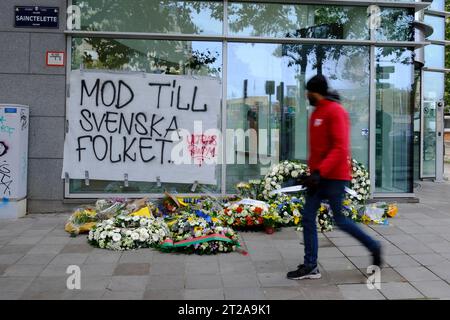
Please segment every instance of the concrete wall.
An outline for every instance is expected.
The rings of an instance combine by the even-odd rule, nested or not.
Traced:
[[[28,178],[28,209],[29,213],[66,211],[69,207],[63,204],[64,190],[61,178],[64,135],[66,73],[64,67],[46,67],[46,51],[66,51],[66,39],[63,32],[66,25],[65,18],[66,0],[0,0],[0,103],[12,103],[30,105],[30,124]],[[14,5],[31,5],[52,6],[60,8],[60,18],[59,29],[44,29],[14,28]]]

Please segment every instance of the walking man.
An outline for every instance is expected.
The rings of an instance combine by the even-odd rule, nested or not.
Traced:
[[[350,121],[347,111],[334,99],[327,97],[329,88],[326,78],[320,74],[310,79],[307,84],[307,96],[310,103],[315,109],[311,116],[309,124],[309,159],[308,163],[311,174],[303,183],[307,188],[307,195],[302,217],[305,252],[303,264],[299,265],[297,270],[288,272],[287,278],[296,280],[303,279],[320,279],[321,275],[317,265],[318,253],[318,239],[316,221],[316,215],[322,201],[328,199],[336,223],[338,227],[358,240],[371,252],[373,259],[373,265],[381,267],[382,262],[381,255],[381,244],[370,237],[351,220],[342,214],[342,204],[346,187],[351,179],[350,148]]]

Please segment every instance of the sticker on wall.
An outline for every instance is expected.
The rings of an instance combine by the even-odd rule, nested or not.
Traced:
[[[56,67],[64,67],[65,65],[65,52],[47,51],[46,58],[46,64],[47,66]]]

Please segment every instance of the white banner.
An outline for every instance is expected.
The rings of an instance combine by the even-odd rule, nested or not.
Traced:
[[[70,75],[70,96],[67,110],[68,130],[65,140],[62,178],[68,173],[70,179],[86,179],[86,173],[89,179],[102,180],[123,181],[126,174],[129,181],[142,181],[155,182],[159,178],[162,183],[187,183],[216,184],[216,169],[221,150],[219,133],[220,115],[221,87],[220,80],[208,77],[180,76],[134,73],[116,73],[104,71],[72,71]]]

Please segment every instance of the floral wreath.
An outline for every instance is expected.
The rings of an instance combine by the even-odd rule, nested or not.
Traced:
[[[187,253],[206,254],[212,254],[230,252],[235,251],[237,246],[239,246],[239,237],[233,229],[223,226],[221,222],[218,218],[212,217],[200,210],[193,212],[187,211],[176,217],[173,221],[168,224],[170,229],[171,235],[170,239],[166,239],[160,248],[161,250],[166,252],[179,251]]]
[[[169,237],[170,233],[166,223],[160,218],[148,218],[137,216],[127,216],[121,215],[98,223],[89,233],[88,238],[88,242],[92,245],[100,248],[120,251],[141,248],[158,247],[165,239]]]
[[[264,187],[263,192],[262,190],[263,196],[266,200],[275,198],[277,195],[270,195],[270,192],[281,188],[282,183],[290,179],[295,179],[304,174],[309,172],[308,166],[294,161],[289,161],[285,160],[280,163],[275,165],[271,167],[269,171],[265,176],[263,181]]]
[[[369,173],[365,166],[354,159],[351,160],[352,170],[352,178],[350,184],[350,188],[356,192],[356,196],[347,193],[347,199],[358,202],[358,203],[365,202],[370,196],[370,182]]]

